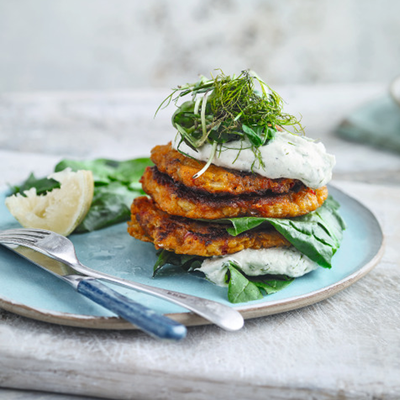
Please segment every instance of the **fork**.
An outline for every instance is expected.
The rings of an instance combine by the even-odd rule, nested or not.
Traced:
[[[97,271],[83,265],[78,259],[73,243],[66,237],[51,231],[40,229],[31,229],[19,228],[0,231],[0,243],[5,243],[27,247],[44,254],[67,265],[83,275],[98,279],[103,279],[107,281],[155,296],[171,302],[183,307],[199,315],[205,319],[228,331],[235,331],[241,329],[244,323],[242,315],[237,311],[230,307],[214,301],[173,291],[166,289],[158,288],[120,278]]]

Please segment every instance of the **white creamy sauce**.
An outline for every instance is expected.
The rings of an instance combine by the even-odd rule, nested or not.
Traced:
[[[249,276],[256,276],[268,274],[275,275],[285,275],[296,278],[305,274],[318,268],[318,264],[311,260],[292,246],[287,248],[282,247],[256,250],[254,249],[246,249],[234,254],[218,257],[214,257],[204,260],[201,266],[198,270],[203,272],[209,280],[220,286],[228,286],[225,282],[225,277],[228,267],[227,265],[230,260],[242,271]]]
[[[327,153],[323,144],[315,142],[304,136],[295,135],[286,131],[278,132],[275,138],[266,145],[259,148],[265,167],[260,166],[258,160],[254,164],[255,156],[251,148],[246,148],[239,150],[243,147],[251,147],[241,141],[229,142],[230,149],[226,150],[218,151],[213,160],[213,164],[219,166],[244,171],[252,171],[264,176],[272,179],[285,178],[297,179],[303,182],[307,186],[315,189],[326,185],[332,179],[332,170],[335,164],[335,157]],[[180,150],[198,160],[206,161],[210,158],[211,150],[211,145],[205,144],[196,152],[184,143],[179,146]],[[179,143],[178,137],[173,144],[175,149]]]

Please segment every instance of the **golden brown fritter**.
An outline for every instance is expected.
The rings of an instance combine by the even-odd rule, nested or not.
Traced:
[[[299,185],[299,190],[293,190],[285,194],[270,194],[263,196],[218,196],[206,195],[187,188],[174,182],[168,175],[160,173],[156,167],[148,167],[141,179],[143,190],[150,195],[160,208],[169,214],[195,219],[214,219],[250,216],[281,218],[289,218],[306,214],[320,207],[328,196],[328,189],[324,187],[315,190]]]
[[[135,238],[145,242],[153,242],[153,239],[149,236],[146,233],[138,222],[136,218],[136,213],[135,215],[132,211],[131,214],[131,221],[128,221],[128,233]],[[131,210],[132,210],[133,205],[132,203]]]
[[[193,176],[202,169],[205,163],[185,156],[173,149],[171,143],[170,144],[157,146],[151,150],[151,159],[157,167],[160,172],[167,174],[175,181],[180,183],[188,187],[218,195],[265,194],[266,190],[275,193],[286,193],[300,181],[292,179],[270,179],[257,174],[232,170],[212,165],[199,177],[193,180]]]
[[[216,223],[196,221],[185,218],[168,215],[157,207],[153,200],[144,196],[135,199],[131,208],[132,219],[128,224],[128,233],[138,239],[147,241],[151,240],[157,249],[162,248],[180,254],[196,255],[209,257],[235,253],[247,248],[258,249],[291,245],[288,241],[272,227],[247,231],[235,237],[228,234],[224,226]]]

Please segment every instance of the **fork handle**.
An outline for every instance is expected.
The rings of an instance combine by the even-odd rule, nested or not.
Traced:
[[[147,333],[156,338],[173,340],[177,341],[183,339],[186,335],[186,327],[183,325],[148,308],[113,290],[107,286],[92,278],[74,276],[73,279],[77,291],[91,300],[115,313]]]

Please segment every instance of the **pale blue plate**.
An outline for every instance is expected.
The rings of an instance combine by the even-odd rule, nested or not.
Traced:
[[[156,278],[152,278],[152,268],[157,258],[153,246],[134,239],[127,234],[125,223],[92,233],[71,235],[70,238],[76,246],[77,255],[83,264],[103,272],[156,287],[161,287],[215,300],[232,306],[239,310],[245,318],[259,317],[302,307],[322,300],[349,286],[368,272],[376,265],[383,253],[383,235],[378,222],[372,213],[357,201],[331,186],[330,193],[341,205],[341,213],[347,225],[342,246],[334,257],[332,270],[321,268],[301,278],[296,279],[291,285],[282,291],[255,302],[233,305],[228,302],[226,290],[211,283],[199,276],[185,273],[176,267],[171,267],[160,272]],[[76,293],[71,287],[0,245],[0,307],[17,314],[44,321],[73,326],[107,329],[130,329],[131,325]],[[188,325],[204,324],[206,321],[171,303],[118,286],[113,286],[116,290],[160,312]],[[0,196],[0,230],[19,226],[4,205],[5,191]]]

